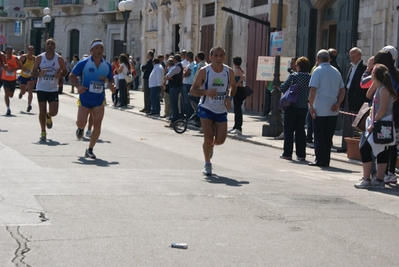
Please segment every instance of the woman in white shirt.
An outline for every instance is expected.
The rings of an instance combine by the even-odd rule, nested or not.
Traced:
[[[129,88],[125,79],[127,75],[131,73],[131,68],[129,60],[126,54],[122,53],[119,57],[119,59],[120,67],[117,69],[119,81],[119,94],[120,92],[119,100],[120,102],[115,106],[120,107],[126,107],[127,105],[128,88]]]

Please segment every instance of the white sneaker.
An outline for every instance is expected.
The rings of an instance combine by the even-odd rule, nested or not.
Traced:
[[[234,134],[241,135],[242,133],[240,130],[236,129],[233,130],[229,133]]]
[[[385,175],[384,180],[385,184],[397,184],[397,176],[394,174],[389,172],[387,173],[389,174]]]
[[[370,180],[363,177],[362,179],[358,181],[359,182],[354,185],[356,187],[354,188],[361,189],[366,189],[371,187],[371,182]]]
[[[376,178],[373,178],[371,181],[371,186],[374,188],[385,188],[385,184],[384,181],[381,181]]]
[[[91,129],[88,129],[86,132],[85,136],[89,138],[91,137]]]
[[[203,174],[207,176],[211,176],[212,174],[212,164],[210,163],[205,163],[204,167],[202,171]]]

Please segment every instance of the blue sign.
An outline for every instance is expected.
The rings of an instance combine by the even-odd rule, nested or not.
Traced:
[[[283,32],[281,31],[279,32],[275,32],[271,33],[270,44],[270,55],[273,56],[281,56],[282,54],[282,50],[284,38]]]
[[[17,35],[22,35],[22,22],[20,21],[15,21],[14,26],[14,34]]]

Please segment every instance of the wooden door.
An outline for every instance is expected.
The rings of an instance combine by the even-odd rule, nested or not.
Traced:
[[[209,64],[209,53],[211,49],[214,45],[214,24],[210,24],[212,25],[203,25],[201,28],[201,41],[200,50],[204,52],[205,54],[205,59]]]
[[[264,108],[265,100],[265,90],[266,90],[264,81],[256,81],[256,75],[258,59],[259,56],[264,56],[268,55],[269,47],[269,39],[270,31],[268,27],[264,25],[257,23],[253,21],[249,21],[248,24],[247,57],[246,75],[246,79],[247,85],[253,89],[253,93],[252,96],[248,97],[245,102],[245,107],[247,111],[252,111],[258,113],[262,113]],[[268,20],[268,14],[264,14],[254,17],[266,21]]]
[[[336,44],[336,48],[338,52],[337,62],[341,66],[343,73],[344,78],[348,72],[349,68],[350,61],[349,56],[349,52],[352,47],[356,46],[357,40],[357,28],[358,22],[359,4],[359,0],[340,0],[338,7],[337,35]]]
[[[72,59],[73,55],[76,54],[78,55],[78,58],[82,56],[83,55],[79,55],[79,42],[80,34],[79,30],[78,30],[75,29],[70,32],[70,49],[69,58]]]
[[[317,14],[317,10],[312,8],[312,6],[309,0],[300,0],[298,7],[297,35],[296,52],[296,57],[304,56],[308,58],[313,66],[315,62],[316,52],[316,40]]]

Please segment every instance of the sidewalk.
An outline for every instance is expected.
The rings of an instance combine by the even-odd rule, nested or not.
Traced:
[[[280,151],[276,151],[276,157],[277,159],[283,150],[283,140],[277,140],[272,137],[266,137],[262,136],[262,128],[264,124],[268,124],[267,120],[262,116],[256,113],[244,112],[243,117],[243,135],[228,134],[229,138],[251,143],[280,149]],[[138,111],[144,108],[144,93],[140,91],[130,90],[130,103],[127,108],[118,108],[121,110],[143,116],[146,114]],[[360,161],[348,159],[346,153],[331,152],[331,159],[334,160],[349,163],[358,164],[362,165]],[[64,84],[63,94],[78,98],[78,94],[70,94],[71,85]],[[333,136],[333,144],[340,147],[342,136],[340,132]],[[234,113],[231,108],[228,114],[229,128],[232,128],[232,124],[234,123]],[[307,159],[310,163],[314,158],[314,150],[311,148],[307,148]],[[110,90],[106,89],[107,108],[112,108],[110,104],[111,102],[111,94]],[[161,115],[164,115],[164,105],[161,103]],[[164,120],[166,123],[166,119],[159,118],[159,120]]]

